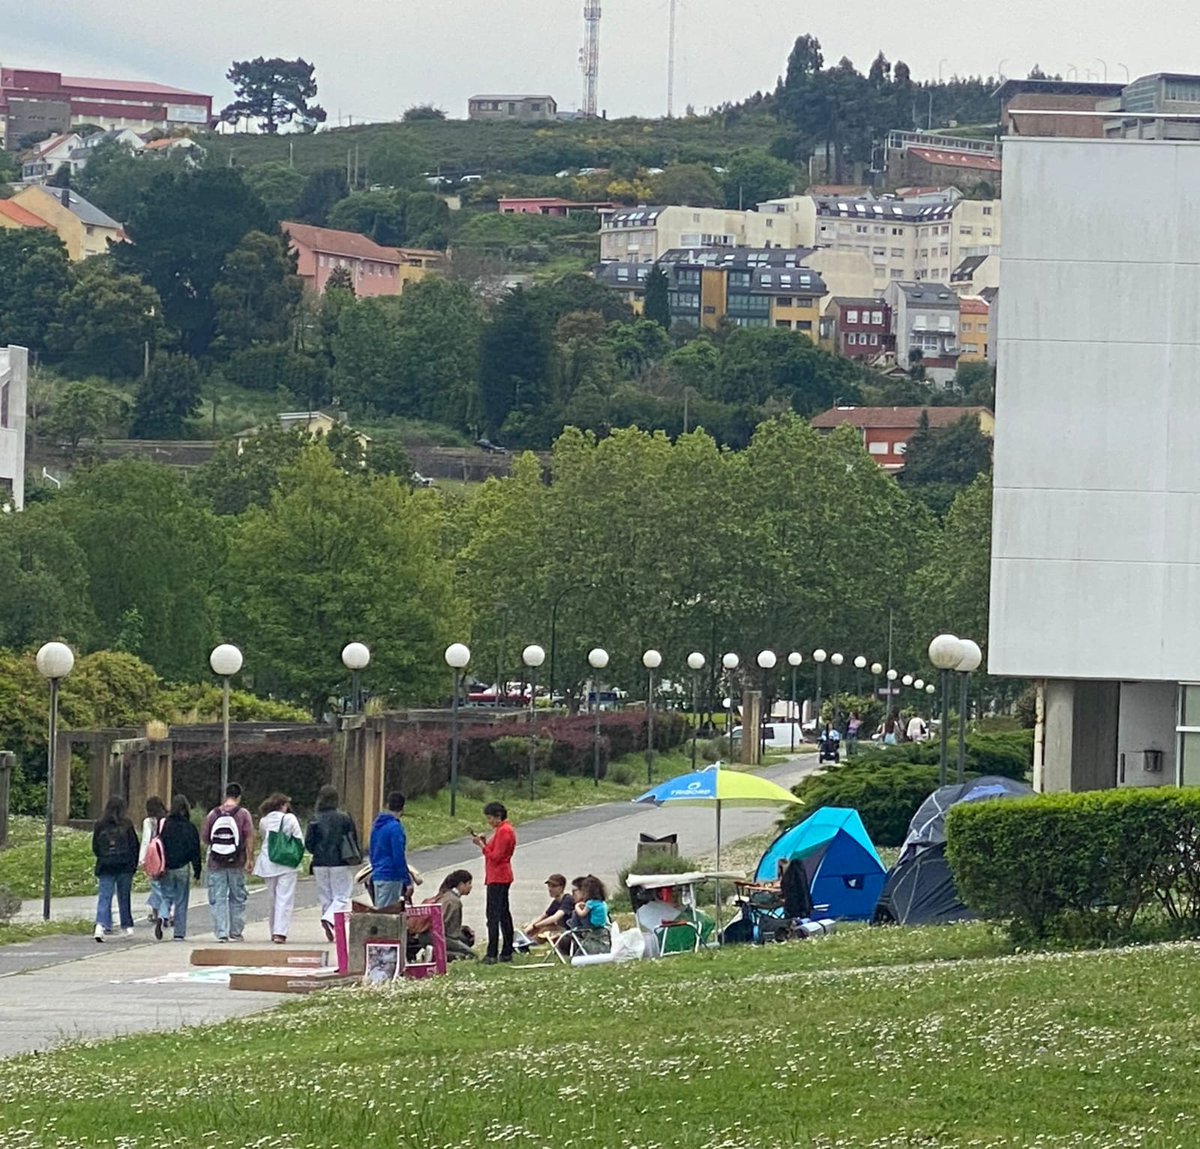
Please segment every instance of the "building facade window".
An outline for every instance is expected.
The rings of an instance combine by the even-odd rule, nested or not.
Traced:
[[[1180,685],[1179,696],[1178,724],[1176,729],[1178,746],[1176,783],[1181,786],[1200,785],[1200,684],[1185,683]]]

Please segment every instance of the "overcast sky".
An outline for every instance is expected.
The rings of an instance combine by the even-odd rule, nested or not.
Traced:
[[[582,0],[0,0],[0,63],[104,77],[153,80],[212,94],[219,109],[232,96],[223,76],[232,58],[299,55],[316,64],[320,98],[332,121],[394,119],[411,104],[433,102],[460,118],[472,93],[525,91],[552,94],[563,109],[577,108],[582,90],[577,54],[583,38]],[[1007,0],[1003,4],[966,0],[928,0],[899,4],[860,0],[836,5],[790,0],[678,0],[676,109],[692,104],[699,110],[775,85],[796,35],[817,34],[830,64],[846,54],[864,71],[877,50],[908,63],[917,79],[951,73],[1024,76],[1035,63],[1049,72],[1075,70],[1115,80],[1156,71],[1200,72],[1196,0],[1157,0],[1138,6],[1126,0]],[[600,101],[610,115],[660,115],[665,110],[668,0],[602,0]]]

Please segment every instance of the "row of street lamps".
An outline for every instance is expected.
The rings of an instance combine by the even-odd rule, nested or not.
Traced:
[[[940,782],[946,783],[948,752],[948,674],[960,673],[958,781],[965,779],[965,731],[969,676],[982,662],[981,650],[973,641],[942,633],[929,644],[929,659],[941,675],[941,731]],[[74,667],[74,656],[69,646],[60,642],[48,642],[36,654],[37,671],[50,683],[49,733],[43,879],[43,918],[50,921],[50,901],[55,773],[59,685]],[[230,681],[244,666],[242,651],[234,644],[222,643],[212,650],[209,661],[212,671],[223,680],[222,721],[221,794],[229,784]],[[455,816],[459,769],[459,717],[462,686],[472,653],[464,643],[451,643],[443,654],[453,678],[450,814]],[[522,650],[522,661],[530,672],[529,711],[529,779],[532,798],[536,768],[536,704],[537,672],[547,659],[545,649],[532,643]],[[609,652],[597,646],[587,656],[592,673],[590,694],[595,721],[593,731],[594,785],[600,785],[600,715],[598,674],[609,666]],[[655,676],[664,662],[660,651],[648,648],[641,659],[648,676],[646,764],[648,785],[653,782]],[[342,663],[352,674],[351,698],[355,714],[361,710],[361,675],[370,663],[370,649],[361,642],[349,642],[341,652]],[[817,667],[816,704],[819,725],[822,699],[822,667],[828,659],[839,677],[845,656],[818,648],[811,655]],[[785,658],[791,670],[791,707],[789,714],[793,752],[795,748],[797,671],[805,659],[799,651],[791,651]],[[693,677],[692,710],[698,720],[699,675],[708,663],[704,654],[694,650],[685,659]],[[902,685],[935,694],[935,685],[889,668],[886,673],[890,709],[893,684],[899,677]],[[779,664],[776,653],[765,649],[755,659],[765,678]],[[741,663],[738,655],[730,651],[721,657],[722,667],[731,678]],[[867,659],[860,654],[852,661],[856,671],[856,694],[861,692],[861,672],[867,668]],[[883,672],[883,665],[875,661],[869,668],[876,680]],[[696,737],[692,741],[692,770],[696,769]],[[835,698],[840,685],[835,678]],[[732,713],[731,698],[727,726]]]

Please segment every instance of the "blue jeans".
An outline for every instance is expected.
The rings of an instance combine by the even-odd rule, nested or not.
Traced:
[[[171,907],[174,906],[173,919],[175,938],[182,939],[186,936],[190,891],[191,867],[186,865],[175,869],[165,871],[158,880],[160,886],[161,906],[160,913],[164,918],[171,915]]]
[[[170,916],[170,900],[165,897],[164,891],[167,874],[165,873],[156,878],[150,878],[150,891],[147,903],[149,909],[156,915],[165,919]]]
[[[96,917],[96,922],[107,931],[113,929],[112,908],[112,900],[115,892],[118,903],[120,923],[122,928],[133,928],[133,917],[131,903],[133,872],[124,872],[116,874],[108,873],[99,875],[99,892]]]
[[[247,899],[246,874],[241,866],[222,868],[209,865],[207,873],[207,885],[214,932],[218,938],[241,937],[244,931],[246,903]]]
[[[399,881],[374,881],[374,906],[379,910],[396,904],[401,901],[405,884]]]

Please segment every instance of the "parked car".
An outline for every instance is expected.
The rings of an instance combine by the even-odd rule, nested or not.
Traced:
[[[482,437],[476,440],[476,445],[487,453],[504,454],[509,454],[508,449],[500,445],[495,444],[485,437]]]
[[[787,750],[791,748],[793,740],[792,730],[795,729],[795,744],[800,745],[805,740],[799,724],[785,722],[770,722],[764,727],[766,745],[771,749]],[[731,732],[731,741],[735,747],[739,745],[742,737],[743,726],[735,726]]]

